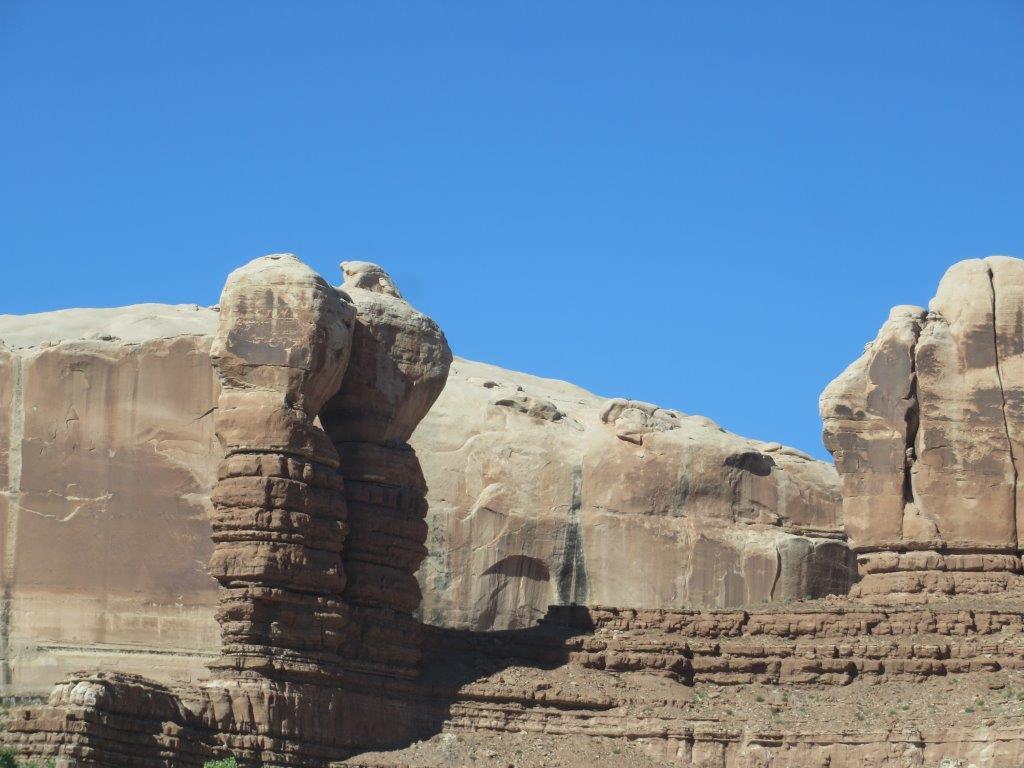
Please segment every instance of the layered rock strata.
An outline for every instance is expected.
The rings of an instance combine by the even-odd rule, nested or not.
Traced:
[[[421,591],[415,575],[427,553],[426,484],[417,455],[408,444],[409,438],[444,387],[453,356],[437,323],[407,304],[388,275],[378,266],[364,262],[346,262],[341,265],[345,279],[339,291],[355,305],[351,370],[321,413],[322,422],[340,457],[339,475],[344,479],[349,531],[342,558],[348,581],[345,594],[360,632],[360,659],[405,669],[414,675],[419,661],[419,622],[413,615],[420,605]]]
[[[555,608],[536,629],[490,633],[430,629],[426,643],[424,687],[433,699],[450,701],[442,735],[399,751],[355,756],[343,765],[384,767],[444,765],[460,743],[472,747],[462,764],[508,760],[524,766],[584,766],[589,755],[603,750],[602,765],[704,766],[708,768],[822,768],[838,766],[912,766],[967,765],[1001,768],[1015,767],[1024,744],[1024,644],[1021,640],[1022,605],[1018,602],[980,611],[961,606],[915,610],[879,608],[835,600],[805,603],[794,610],[730,611],[654,611],[590,608]]]
[[[373,298],[360,297],[358,313],[347,291],[335,289],[291,255],[274,255],[254,261],[230,275],[220,302],[220,324],[210,353],[221,382],[214,424],[225,453],[213,493],[211,574],[220,582],[221,651],[204,683],[170,690],[143,679],[123,676],[76,676],[57,686],[46,707],[21,709],[13,715],[9,739],[23,754],[84,766],[191,766],[214,754],[234,754],[243,765],[319,766],[368,744],[390,744],[421,728],[406,679],[417,674],[420,649],[419,624],[410,615],[420,602],[414,571],[423,555],[425,488],[414,453],[404,441],[442,386],[451,357],[441,331],[395,294],[382,313]],[[351,354],[353,370],[370,365],[348,386],[342,386]],[[321,428],[320,415],[331,425],[331,437]]]
[[[956,405],[937,412],[915,404],[957,357],[927,350],[928,322],[964,330],[976,313],[947,300],[941,320],[900,309],[878,354],[854,368],[833,403],[844,424],[832,423],[857,517],[849,529],[862,555],[860,597],[895,592],[900,604],[885,606],[843,597],[740,610],[589,608],[591,574],[599,573],[581,525],[587,459],[572,473],[557,585],[560,602],[534,625],[494,633],[419,625],[412,615],[420,601],[414,573],[423,556],[425,488],[408,436],[442,387],[451,357],[437,327],[405,304],[385,273],[370,264],[346,264],[346,284],[336,291],[291,256],[259,259],[230,277],[211,357],[222,380],[214,423],[225,453],[212,496],[214,550],[209,568],[221,584],[221,654],[199,684],[165,685],[123,673],[72,674],[53,691],[46,706],[14,709],[2,739],[30,759],[57,758],[58,768],[200,766],[206,759],[234,754],[242,766],[369,766],[401,768],[495,761],[531,765],[608,765],[699,765],[707,768],[976,765],[980,768],[1016,767],[1024,746],[1024,603],[1010,576],[1018,549],[1001,540],[1004,509],[996,505],[994,533],[944,523],[959,508],[928,496],[939,492],[929,474],[919,506],[913,486],[921,430],[959,446],[948,490],[998,503],[1006,473],[987,422],[990,396],[971,394],[970,381],[988,381],[984,356],[964,353]],[[628,495],[631,463],[658,456],[646,469],[664,481],[674,444],[660,441],[686,432],[689,417],[635,401],[605,402],[595,419],[614,445],[643,454],[614,454],[590,489],[618,474]],[[706,453],[705,461],[737,471],[727,518],[740,500],[785,487],[779,465],[803,473],[780,446],[758,445],[738,453]],[[493,394],[488,418],[531,418],[530,424],[587,432],[586,413],[521,384]],[[847,550],[837,533],[799,550],[779,593],[816,581],[836,590],[848,579]],[[481,472],[491,490],[443,485],[443,499],[482,499],[471,517],[496,518],[530,465],[544,481],[543,463]],[[794,523],[754,506],[758,518],[743,523],[752,539],[773,530],[776,560],[801,537]],[[697,570],[709,583],[722,578],[735,592],[788,569],[717,570],[723,555],[714,549]],[[928,582],[946,574],[957,590],[1004,587],[997,595],[936,598]],[[507,575],[541,581],[546,559],[501,560]],[[916,450],[903,453],[903,473],[871,473],[868,458],[891,470],[910,432]],[[659,493],[680,486],[658,480],[647,509],[674,509]],[[982,446],[973,454],[963,446],[974,419]],[[904,604],[910,577],[920,580],[918,606]],[[871,504],[874,495],[888,499],[899,485],[903,507]],[[930,509],[936,533],[906,518]],[[711,487],[686,492],[690,499],[714,498]],[[908,329],[917,340],[906,355],[900,345]],[[987,507],[969,507],[983,527]],[[870,407],[853,403],[862,385]],[[506,386],[488,379],[478,385],[487,391]],[[899,508],[900,529],[884,527]]]
[[[824,391],[820,404],[826,445],[833,454],[842,480],[844,515],[851,545],[859,554],[862,595],[998,592],[1019,583],[1021,539],[1018,522],[1022,511],[1019,473],[1024,425],[1024,261],[1004,257],[959,262],[947,271],[927,311],[918,307],[896,307],[864,354]]]
[[[321,428],[313,423],[323,405],[339,388],[351,350],[352,307],[325,281],[291,256],[281,255],[257,260],[230,274],[220,301],[220,325],[211,353],[222,384],[215,419],[217,434],[225,452],[213,494],[212,536],[215,546],[209,570],[222,587],[218,620],[222,635],[221,656],[213,667],[227,672],[290,673],[292,667],[316,668],[318,654],[338,654],[350,640],[353,626],[341,596],[347,581],[341,558],[347,528],[344,484],[337,472],[339,457]]]
[[[391,729],[415,723],[404,749],[347,757],[337,765],[390,767],[452,764],[451,743],[464,739],[476,744],[474,756],[459,764],[512,760],[518,765],[581,765],[571,754],[587,755],[598,744],[610,742],[605,764],[701,765],[716,768],[823,768],[827,766],[938,766],[942,760],[971,762],[980,768],[1011,768],[1024,748],[1024,606],[1018,601],[980,610],[958,605],[923,609],[884,608],[833,600],[762,611],[689,611],[554,607],[536,628],[491,633],[425,628],[423,673],[415,688],[393,691],[408,709],[382,711]],[[216,753],[195,737],[188,709],[182,710],[174,692],[135,680],[97,675],[59,685],[48,710],[55,728],[76,728],[115,765],[168,765],[139,759],[160,750],[191,766],[191,755]],[[550,749],[549,737],[571,746],[563,760],[523,760],[520,738],[529,746]],[[150,740],[129,736],[142,714],[162,724]],[[39,721],[14,719],[9,725],[13,733],[40,736]],[[261,752],[266,765],[288,765],[288,752]],[[306,748],[302,758],[320,766],[329,751]],[[323,727],[321,719],[307,720],[297,729],[308,737]],[[237,736],[226,740],[240,756],[246,741]],[[379,726],[369,741],[384,739]],[[421,742],[440,731],[446,738]],[[374,717],[360,725],[372,729]],[[133,698],[123,699],[123,685]]]
[[[845,592],[856,572],[843,538],[838,476],[832,466],[787,447],[731,435],[708,419],[630,400],[603,398],[572,385],[457,358],[437,401],[408,438],[408,425],[437,387],[437,328],[401,301],[393,284],[371,265],[346,266],[354,355],[366,344],[366,366],[350,362],[341,386],[373,406],[364,416],[334,397],[319,415],[340,460],[349,528],[341,556],[350,610],[360,610],[358,592],[381,578],[404,587],[387,590],[396,641],[366,643],[366,647],[395,649],[388,662],[397,664],[404,640],[416,631],[407,618],[417,590],[409,576],[422,556],[423,486],[427,488],[427,556],[416,573],[423,598],[419,614],[427,623],[485,630],[531,626],[551,604],[576,602],[661,607],[740,607]],[[219,650],[218,583],[210,578],[212,495],[225,453],[213,430],[220,387],[210,355],[221,313],[196,306],[141,305],[113,310],[67,310],[0,321],[0,524],[7,619],[0,626],[5,668],[2,691],[9,696],[40,695],[72,670],[93,668],[145,675],[164,683],[198,680]],[[410,377],[410,365],[423,358],[423,372]],[[369,435],[370,418],[381,426],[380,438]],[[278,473],[283,484],[287,467],[253,470]]]

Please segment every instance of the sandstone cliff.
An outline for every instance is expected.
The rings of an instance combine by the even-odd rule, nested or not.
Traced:
[[[482,629],[531,626],[552,603],[725,607],[845,593],[851,582],[852,563],[845,548],[834,468],[790,448],[748,440],[728,433],[708,419],[633,401],[603,399],[573,385],[456,359],[444,392],[412,438],[429,484],[429,555],[419,574],[424,594],[422,617],[429,623]]]
[[[860,554],[860,571],[867,577],[858,590],[862,593],[979,592],[1002,591],[1020,573],[1022,482],[1019,474],[1024,448],[1024,261],[999,256],[960,262],[946,271],[928,308],[897,306],[863,354],[822,393],[820,404],[825,440],[843,480],[843,506],[851,544]]]
[[[571,385],[456,359],[447,386],[410,440],[423,466],[430,508],[426,561],[419,571],[423,618],[430,623],[483,629],[530,626],[554,603],[599,603],[662,607],[724,607],[844,592],[853,572],[842,538],[837,476],[832,467],[787,448],[732,436],[705,419],[626,400],[606,400]],[[218,647],[216,582],[209,576],[211,496],[222,451],[212,427],[220,389],[209,358],[219,312],[194,306],[142,305],[115,309],[70,310],[0,320],[0,513],[4,522],[4,681],[8,692],[40,691],[68,670],[94,665],[175,680],[194,679]],[[401,364],[380,385],[379,402],[356,421],[340,411],[332,417],[355,431],[401,438],[429,398],[429,382],[412,388],[395,377]],[[370,317],[388,319],[393,296],[361,266],[354,266],[349,293]],[[355,508],[348,571],[374,579],[396,541],[375,553]],[[427,328],[415,315],[408,330],[388,330],[383,346],[417,361],[430,350],[403,344]],[[367,398],[372,359],[350,365],[349,393]],[[391,398],[408,409],[391,424],[368,418]]]
[[[383,285],[384,272],[375,287],[360,282],[364,269],[346,270],[346,282],[337,289],[291,254],[274,254],[253,260],[230,274],[221,295],[217,330],[209,355],[220,384],[214,420],[221,455],[212,494],[210,575],[219,582],[217,618],[222,643],[205,679],[196,684],[178,680],[165,687],[148,676],[82,672],[54,688],[46,705],[19,709],[5,738],[24,755],[56,759],[62,767],[198,768],[210,757],[237,754],[243,766],[273,765],[318,768],[370,745],[405,743],[424,728],[420,693],[410,684],[420,673],[423,625],[412,615],[421,601],[414,574],[424,556],[426,488],[416,455],[405,441],[444,385],[452,356],[440,328]]]
[[[218,392],[209,354],[218,314],[193,306],[142,305],[124,309],[72,310],[0,320],[0,479],[4,545],[2,631],[4,691],[14,693],[41,691],[67,670],[106,662],[137,671],[146,669],[162,679],[187,679],[217,647],[217,631],[213,619],[217,587],[205,569],[210,557],[210,496],[220,452],[214,433],[212,415]]]
[[[1007,534],[1006,506],[1016,493],[1016,352],[1024,330],[1000,313],[1024,282],[997,261],[953,267],[929,313],[899,307],[875,342],[825,396],[826,436],[840,461],[863,578],[850,595],[738,609],[598,607],[594,593],[628,594],[630,579],[659,581],[645,560],[678,556],[687,580],[704,573],[703,599],[744,599],[770,581],[769,598],[848,582],[850,549],[814,500],[836,481],[825,467],[791,451],[727,435],[706,421],[632,400],[602,400],[570,386],[460,361],[419,440],[419,454],[436,462],[426,473],[407,439],[440,392],[453,362],[439,327],[406,303],[383,271],[371,264],[346,265],[346,283],[337,290],[291,255],[257,258],[228,277],[207,360],[218,377],[213,410],[176,422],[152,402],[145,417],[128,408],[122,415],[178,436],[155,440],[163,455],[218,463],[208,507],[221,644],[199,681],[123,674],[125,653],[87,659],[94,671],[65,674],[44,703],[10,710],[0,741],[26,759],[55,761],[55,768],[198,768],[210,758],[234,755],[242,768],[427,768],[441,764],[705,766],[709,768],[834,768],[957,765],[1015,768],[1024,749],[1024,597],[1019,576],[1019,543]],[[11,352],[2,392],[9,406],[6,553],[18,576],[20,518],[34,513],[44,525],[61,526],[83,514],[103,530],[104,503],[57,518],[27,506],[24,485],[25,449],[64,458],[70,468],[89,435],[57,444],[60,427],[27,430],[26,375],[47,346],[35,341]],[[412,613],[422,604],[414,572],[427,552],[426,475],[434,477],[436,539],[420,575],[427,585],[424,605],[453,623],[523,623],[528,628],[483,631],[421,624]],[[47,373],[59,379],[83,374],[82,411],[114,386],[91,376],[88,356]],[[214,417],[218,448],[206,455],[173,429]],[[6,627],[34,617],[16,578],[6,582]],[[539,621],[496,597],[509,590],[527,607],[553,593],[556,601]],[[185,309],[150,310],[138,324],[160,329]],[[57,642],[36,652],[57,670],[73,649]],[[916,489],[921,445],[942,457]],[[74,559],[74,542],[57,537],[43,551]],[[122,568],[139,569],[134,550],[106,554]],[[639,532],[652,529],[677,545],[667,553]],[[111,635],[117,641],[117,607],[99,608]],[[76,501],[73,473],[65,483],[56,505]],[[776,556],[776,570],[760,569],[754,549]],[[995,403],[1002,414],[1009,464],[1001,454]],[[111,458],[132,444],[121,438],[104,443]],[[5,673],[17,684],[23,659],[14,656]],[[977,287],[990,280],[990,315]],[[994,356],[986,352],[987,321],[992,320]],[[742,552],[743,569],[719,568]],[[175,652],[151,647],[142,662]],[[54,587],[45,599],[62,616]],[[31,401],[33,415],[53,404]],[[701,562],[702,541],[716,544]]]

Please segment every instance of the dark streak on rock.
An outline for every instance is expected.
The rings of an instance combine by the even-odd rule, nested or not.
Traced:
[[[559,605],[581,605],[586,603],[588,592],[588,582],[582,538],[582,528],[580,520],[580,512],[582,504],[582,466],[576,465],[572,472],[572,492],[568,522],[566,526],[562,563],[557,578]]]

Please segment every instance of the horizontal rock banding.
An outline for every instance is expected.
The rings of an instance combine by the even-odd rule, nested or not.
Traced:
[[[345,264],[346,285],[336,290],[291,257],[264,258],[231,275],[222,300],[221,326],[211,353],[223,382],[214,421],[225,453],[213,494],[211,574],[220,582],[222,650],[205,681],[170,688],[125,675],[75,675],[57,687],[46,706],[17,709],[3,739],[31,758],[59,757],[79,768],[199,766],[208,758],[234,754],[242,766],[326,767],[369,747],[400,747],[435,733],[543,734],[584,740],[617,738],[662,757],[718,768],[760,765],[924,764],[941,751],[1010,766],[1024,745],[1012,687],[1024,679],[1024,607],[1015,591],[1021,571],[1016,525],[1018,323],[1007,317],[1024,297],[1002,260],[953,269],[931,311],[898,308],[876,344],[827,396],[830,436],[850,498],[850,530],[863,580],[855,589],[860,601],[837,597],[775,609],[714,610],[553,607],[538,625],[500,633],[423,627],[414,615],[422,597],[415,573],[426,553],[426,485],[409,435],[443,385],[450,354],[437,326],[407,306],[382,269],[368,264]],[[707,525],[687,542],[686,588],[724,589],[724,604],[840,591],[850,580],[851,556],[829,515],[820,518],[779,469],[817,472],[811,460],[775,445],[725,442],[719,454],[697,453],[706,487],[684,487],[689,502],[723,492],[733,499],[720,513],[722,525],[749,525],[742,559]],[[564,603],[587,601],[609,553],[585,547],[585,488],[604,488],[603,525],[619,516],[599,475],[619,472],[631,504],[647,485],[629,482],[638,465],[668,481],[654,483],[651,522],[669,516],[682,493],[668,461],[634,462],[669,450],[693,426],[683,414],[627,400],[610,402],[600,423],[614,449],[575,454],[548,474],[565,493],[563,524],[546,558],[506,553],[486,568],[490,576],[552,582]],[[518,391],[488,396],[489,419],[533,419],[554,440],[589,429],[569,405]],[[936,703],[946,685],[1002,692],[999,719],[945,707],[953,729],[909,732],[933,713],[898,716],[926,688]],[[500,515],[518,488],[501,476],[478,490],[470,518]],[[862,707],[881,701],[891,706],[888,731],[862,721]],[[879,607],[872,602],[910,596],[922,604]],[[780,512],[791,502],[807,536]],[[988,277],[991,309],[977,303]],[[996,522],[981,526],[990,505]],[[967,592],[989,601],[954,599]]]
[[[231,274],[221,297],[219,327],[210,353],[221,382],[214,423],[224,452],[212,494],[210,574],[220,583],[221,654],[208,666],[212,677],[200,685],[169,691],[147,681],[117,676],[97,681],[76,676],[58,689],[46,707],[21,710],[8,740],[27,756],[68,758],[80,766],[140,765],[164,768],[200,766],[205,758],[232,753],[244,765],[325,766],[367,743],[388,743],[421,727],[407,680],[418,674],[421,640],[419,622],[411,616],[421,600],[415,572],[426,553],[426,486],[416,457],[405,441],[443,386],[451,356],[440,330],[391,290],[380,293],[386,274],[369,264],[346,270],[359,314],[346,290],[335,289],[291,255],[275,255],[256,260]],[[351,354],[354,373],[349,386],[342,386]],[[330,436],[321,428],[320,415],[331,428]],[[88,694],[68,699],[67,690]]]

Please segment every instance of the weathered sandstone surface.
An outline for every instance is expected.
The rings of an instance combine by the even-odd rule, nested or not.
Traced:
[[[3,552],[2,664],[5,695],[40,692],[69,670],[90,666],[149,673],[166,680],[188,679],[217,648],[216,584],[205,571],[213,548],[210,538],[211,491],[220,454],[211,419],[218,392],[209,354],[218,314],[193,306],[142,305],[125,310],[72,310],[0,320],[0,475]]]
[[[345,264],[345,285],[335,289],[292,256],[257,259],[229,276],[205,359],[220,385],[193,424],[212,421],[218,447],[186,455],[218,463],[207,502],[220,644],[204,675],[160,681],[156,665],[143,677],[109,665],[64,675],[45,704],[12,709],[0,739],[26,759],[55,759],[57,768],[197,768],[210,758],[234,755],[242,766],[433,768],[440,765],[699,766],[706,768],[1017,767],[1024,752],[1024,591],[1018,588],[1019,546],[1006,527],[1016,512],[1015,431],[1015,343],[1022,331],[999,313],[1023,283],[998,260],[988,260],[994,362],[984,354],[981,273],[970,263],[952,268],[930,313],[898,307],[875,343],[823,397],[827,439],[838,457],[862,579],[848,595],[781,603],[786,598],[846,589],[852,570],[833,501],[834,477],[820,464],[787,449],[730,436],[704,420],[630,400],[603,401],[574,387],[452,359],[440,328],[405,302],[387,274],[373,264]],[[7,503],[22,501],[25,360],[51,348],[35,343],[13,350],[14,376],[0,390],[9,403]],[[743,607],[597,607],[604,593],[645,601],[763,602]],[[923,470],[918,499],[914,470],[928,450],[952,463]],[[655,556],[683,571],[660,581]],[[442,616],[452,627],[420,623],[415,611]],[[433,420],[408,442],[436,397]],[[19,584],[7,580],[7,622]],[[996,405],[1003,418],[1006,455],[1001,454]],[[536,604],[556,602],[539,617]]]
[[[529,627],[553,604],[607,604],[661,607],[727,607],[846,593],[854,568],[843,538],[834,468],[792,449],[730,435],[709,419],[634,401],[602,399],[576,386],[456,359],[444,392],[412,438],[429,484],[429,555],[419,575],[424,588],[422,616],[428,623],[479,629]]]
[[[416,456],[405,441],[443,386],[452,356],[439,329],[380,281],[364,287],[358,280],[368,264],[346,272],[347,282],[337,290],[290,254],[277,254],[255,260],[230,274],[221,297],[217,331],[209,354],[220,383],[213,425],[223,453],[212,493],[210,574],[219,582],[220,653],[210,664],[207,679],[168,688],[136,675],[78,673],[54,690],[45,706],[20,709],[12,717],[6,739],[23,754],[86,768],[105,766],[198,766],[207,758],[233,753],[246,765],[322,766],[368,745],[406,740],[423,729],[418,698],[409,681],[419,675],[423,627],[412,615],[420,602],[415,572],[425,553],[425,486]],[[350,362],[357,372],[345,383]]]
[[[846,592],[854,572],[843,538],[837,475],[832,467],[786,447],[739,438],[705,419],[633,401],[601,398],[575,386],[457,359],[445,385],[439,372],[448,364],[436,325],[402,301],[398,290],[379,268],[353,261],[345,277],[355,342],[340,390],[321,410],[350,495],[343,569],[349,589],[387,596],[397,610],[416,609],[427,623],[484,630],[532,626],[552,604],[577,602],[658,607],[734,607]],[[0,318],[0,529],[4,542],[4,691],[10,694],[40,693],[69,671],[90,667],[147,675],[164,682],[198,679],[219,647],[217,582],[210,578],[212,493],[224,451],[214,432],[215,416],[229,442],[256,407],[268,429],[284,427],[295,414],[259,400],[264,382],[248,388],[249,369],[232,372],[229,403],[217,411],[221,389],[210,358],[221,312],[194,306],[142,305]],[[427,535],[421,509],[386,512],[372,499],[372,477],[406,488],[392,503],[414,503],[427,486]],[[249,556],[235,522],[218,521],[215,576],[234,558]],[[418,454],[422,476],[407,451],[394,446],[409,441]],[[313,570],[337,567],[316,558]],[[253,333],[283,332],[272,325]],[[311,340],[298,345],[308,356]]]
[[[388,768],[458,764],[583,767],[587,765],[698,766],[705,768],[968,768],[1010,768],[1018,765],[1024,746],[1024,645],[1021,640],[1021,601],[978,612],[961,606],[918,610],[880,609],[834,600],[759,611],[641,611],[597,608],[554,610],[538,630],[486,634],[431,630],[426,653],[425,681],[457,679],[459,665],[471,662],[440,735],[397,751],[360,754],[342,765]],[[437,684],[434,696],[452,695]]]
[[[702,766],[706,768],[832,768],[836,766],[1017,768],[1024,745],[1024,604],[1017,599],[981,611],[954,605],[916,609],[885,609],[832,599],[757,611],[653,611],[572,607],[555,608],[533,629],[485,633],[426,627],[421,674],[414,689],[406,692],[404,718],[419,717],[419,730],[396,743],[375,732],[387,750],[359,753],[331,765],[434,768],[446,765],[584,766],[597,756],[607,765]],[[188,721],[169,703],[182,694],[135,679],[102,675],[71,678],[56,688],[47,707],[8,724],[14,738],[67,728],[52,712],[85,724],[90,734],[107,727],[110,741],[125,743],[118,731],[136,727],[141,700],[148,716],[165,727],[164,748],[184,757],[203,746]],[[305,732],[319,733],[312,720]],[[389,725],[403,723],[389,713]]]
[[[864,354],[824,391],[820,404],[825,438],[843,481],[843,505],[850,544],[860,554],[861,593],[998,592],[1017,580],[1020,569],[1021,478],[1017,475],[1024,450],[1024,261],[1003,257],[963,261],[948,269],[928,310],[907,306],[896,307]]]

